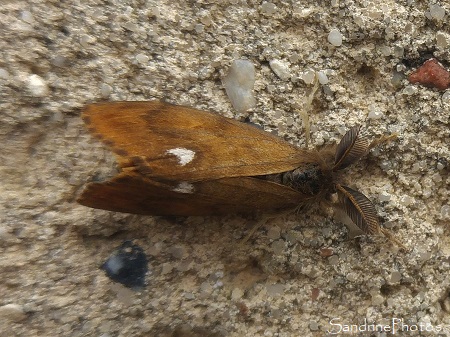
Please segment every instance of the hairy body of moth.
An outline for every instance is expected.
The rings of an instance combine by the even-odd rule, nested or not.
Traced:
[[[342,208],[355,224],[366,233],[375,234],[381,231],[374,206],[363,194],[335,181],[336,174],[364,156],[371,146],[365,139],[359,137],[360,126],[351,127],[337,146],[329,146],[319,151],[298,148],[271,134],[246,124],[212,113],[155,101],[145,102],[117,102],[93,104],[88,106],[83,113],[83,118],[89,130],[115,152],[121,172],[110,180],[89,183],[78,199],[79,204],[95,208],[128,213],[156,215],[215,215],[296,208],[305,203],[320,202],[334,193],[338,194],[338,207]]]

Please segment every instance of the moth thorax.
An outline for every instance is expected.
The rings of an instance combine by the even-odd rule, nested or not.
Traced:
[[[329,179],[322,171],[319,165],[315,164],[309,164],[309,165],[300,167],[294,170],[282,173],[281,176],[281,183],[294,189],[304,194],[314,196],[320,193],[327,184]]]

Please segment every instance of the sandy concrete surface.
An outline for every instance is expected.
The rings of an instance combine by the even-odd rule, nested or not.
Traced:
[[[248,0],[174,1],[4,1],[0,7],[0,252],[0,336],[348,336],[391,336],[393,327],[404,336],[450,336],[449,221],[450,93],[408,83],[406,76],[432,54],[448,68],[450,62],[449,5],[446,1],[437,2],[445,12],[442,20],[425,1],[280,1],[268,2]],[[170,102],[212,111],[239,119],[247,116],[234,111],[221,83],[233,59],[250,59],[256,68],[255,107],[248,115],[249,119],[294,144],[306,145],[300,110],[312,87],[303,80],[307,71],[323,71],[326,77],[315,96],[309,116],[312,125],[311,140],[313,146],[335,143],[347,128],[359,122],[369,138],[397,131],[399,139],[371,152],[368,158],[349,170],[349,183],[373,200],[382,221],[410,250],[401,252],[383,237],[349,237],[347,228],[328,211],[307,209],[298,214],[282,214],[275,218],[230,216],[179,219],[137,216],[90,209],[74,203],[87,180],[110,173],[114,165],[113,155],[87,132],[79,115],[84,105],[97,101],[165,99]],[[124,240],[135,240],[150,258],[146,288],[135,292],[109,280],[99,267]],[[343,35],[342,46],[332,46],[327,36],[334,28]],[[272,61],[286,68],[289,76],[277,76],[268,64]],[[239,243],[258,222],[260,227],[244,245]],[[363,332],[378,323],[378,332]]]

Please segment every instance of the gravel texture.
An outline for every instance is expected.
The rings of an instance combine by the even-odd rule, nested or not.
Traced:
[[[433,329],[430,335],[450,336],[450,242],[449,169],[450,161],[450,93],[409,83],[405,77],[432,55],[448,68],[450,61],[450,6],[445,0],[430,5],[423,1],[282,1],[266,2],[249,0],[171,1],[19,1],[4,1],[0,8],[0,180],[0,336],[309,336],[346,335],[330,323],[361,326],[365,323],[391,326],[394,319],[403,320],[403,336],[423,336],[423,329]],[[300,214],[281,214],[277,217],[155,218],[88,209],[73,202],[90,177],[109,175],[115,160],[106,148],[91,137],[81,121],[80,111],[87,103],[105,100],[137,100],[164,99],[173,103],[213,111],[239,120],[245,117],[297,145],[306,146],[301,114],[313,87],[311,73],[320,72],[320,85],[309,111],[312,147],[337,142],[348,127],[360,122],[369,138],[397,131],[399,139],[371,152],[368,158],[349,170],[349,183],[372,199],[383,222],[410,250],[401,252],[382,237],[358,237],[350,240],[347,228],[326,209],[304,209]],[[145,289],[135,292],[111,281],[99,267],[124,240],[133,240],[142,247],[150,260]],[[249,59],[255,67],[255,109],[240,114],[233,109],[221,82],[235,59]],[[383,333],[355,332],[351,336],[390,336],[386,326]],[[261,225],[246,243],[241,241],[257,223]]]

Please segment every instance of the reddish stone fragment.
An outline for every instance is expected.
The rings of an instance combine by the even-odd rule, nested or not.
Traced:
[[[319,288],[313,288],[311,292],[311,299],[312,301],[316,301],[319,296],[320,292]]]
[[[320,256],[323,257],[328,257],[333,255],[333,249],[329,248],[322,248],[320,251]]]
[[[419,83],[426,86],[430,87],[434,87],[440,90],[444,90],[450,87],[450,73],[435,59],[433,58],[428,60],[420,67],[417,70],[410,74],[408,78],[411,83]]]

